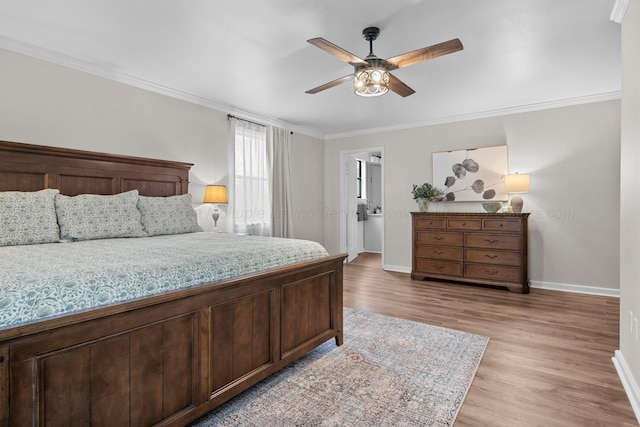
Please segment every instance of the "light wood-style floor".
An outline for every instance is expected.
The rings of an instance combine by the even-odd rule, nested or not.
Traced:
[[[639,426],[611,359],[618,346],[619,299],[536,289],[529,294],[517,294],[500,289],[425,281],[412,281],[409,274],[383,271],[379,254],[363,253],[344,268],[344,305],[368,310],[383,314],[488,336],[490,341],[475,378],[456,420],[455,427],[502,427]]]

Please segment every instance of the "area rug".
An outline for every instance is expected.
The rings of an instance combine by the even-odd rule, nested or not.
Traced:
[[[311,426],[452,426],[473,379],[489,339],[482,336],[347,308],[344,313],[344,344],[338,348],[333,340],[325,343],[307,355],[192,423],[191,427],[226,426],[258,426],[262,427]]]

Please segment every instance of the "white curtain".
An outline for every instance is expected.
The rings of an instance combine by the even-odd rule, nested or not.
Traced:
[[[290,167],[289,161],[290,141],[290,136],[291,132],[287,130],[270,126],[268,131],[267,146],[267,155],[269,174],[269,186],[271,193],[271,232],[273,237],[293,237],[292,209],[291,204]]]
[[[248,233],[252,235],[271,236],[271,197],[269,187],[267,153],[267,127],[231,117],[231,122],[233,145],[232,154],[233,158],[232,164],[233,187],[231,191],[233,195],[230,208],[234,233]]]

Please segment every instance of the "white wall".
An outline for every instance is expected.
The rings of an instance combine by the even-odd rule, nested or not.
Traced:
[[[625,386],[637,416],[640,422],[640,336],[639,326],[633,319],[640,319],[640,215],[640,167],[640,92],[640,2],[631,0],[622,24],[622,88],[621,177],[621,206],[620,273],[621,277],[620,290],[620,351],[616,353],[616,366]]]
[[[525,211],[530,212],[530,276],[535,285],[554,285],[585,286],[592,290],[615,294],[619,286],[619,230],[620,100],[596,103],[383,133],[325,141],[325,198],[328,210],[335,214],[325,221],[325,244],[333,253],[339,250],[338,218],[339,214],[339,151],[383,146],[385,155],[384,211],[385,223],[385,268],[409,272],[411,264],[411,225],[409,212],[417,209],[411,195],[412,185],[432,181],[432,152],[508,144],[510,172],[530,173],[531,177],[531,191],[524,195]],[[432,204],[429,209],[482,211],[480,203]]]
[[[193,194],[195,203],[202,201],[206,184],[228,184],[229,140],[229,126],[226,113],[165,96],[5,50],[0,49],[1,78],[0,83],[0,140],[163,159],[194,163],[190,173],[189,191]],[[317,178],[322,172],[323,147],[321,141],[301,135],[293,135],[291,153],[294,208],[300,211],[320,212],[322,208],[323,181]],[[299,238],[307,238],[322,242],[324,232],[322,219],[318,213],[294,222],[294,234]],[[221,218],[219,224],[223,230],[226,222]],[[212,223],[208,215],[203,216]]]

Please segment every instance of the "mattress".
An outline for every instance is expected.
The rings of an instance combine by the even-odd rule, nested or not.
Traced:
[[[320,258],[329,255],[319,243],[304,240],[232,235],[223,233],[202,232],[143,238],[109,239],[74,242],[0,247],[0,330],[108,305],[125,302],[178,290],[227,280]]]

